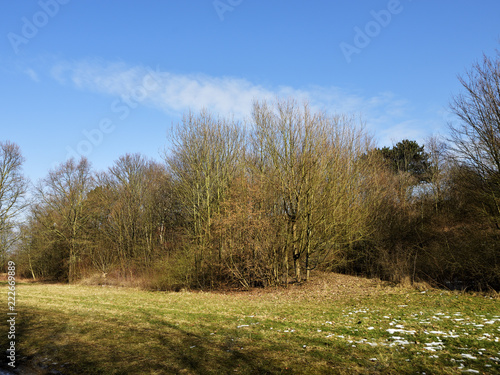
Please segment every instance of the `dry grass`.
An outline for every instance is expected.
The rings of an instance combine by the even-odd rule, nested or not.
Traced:
[[[428,373],[459,374],[465,369],[475,369],[483,373],[499,372],[500,305],[498,299],[433,290],[423,292],[416,289],[391,285],[380,281],[335,274],[320,274],[309,283],[292,285],[288,288],[258,289],[242,292],[231,290],[212,292],[151,292],[135,289],[105,286],[18,284],[18,347],[24,373],[31,371],[40,374],[56,371],[65,374],[308,374],[385,374]],[[438,340],[442,343],[436,352],[425,349]],[[412,333],[387,331],[399,328]],[[2,332],[2,345],[6,335]]]

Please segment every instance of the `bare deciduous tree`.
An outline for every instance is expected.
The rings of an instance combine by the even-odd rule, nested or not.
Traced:
[[[450,177],[449,175],[451,166],[448,154],[447,145],[443,140],[436,136],[432,136],[427,139],[425,143],[428,150],[430,164],[427,172],[431,195],[434,202],[434,208],[437,213],[440,204],[444,198],[445,191]]]
[[[0,255],[3,259],[6,251],[17,237],[14,232],[15,224],[15,219],[26,206],[25,198],[27,189],[27,183],[21,172],[21,168],[24,161],[19,146],[13,143],[8,142],[0,142]]]
[[[266,103],[255,103],[253,116],[254,120],[254,133],[253,150],[258,155],[254,157],[265,181],[272,186],[277,194],[273,214],[284,216],[287,230],[283,263],[288,264],[288,254],[292,256],[295,280],[302,281],[302,268],[306,270],[305,278],[309,279],[309,271],[338,248],[343,247],[359,239],[366,212],[361,203],[362,160],[360,158],[368,145],[368,141],[362,130],[355,126],[352,119],[341,116],[330,117],[320,112],[312,112],[307,104],[300,108],[294,100],[281,100],[273,106]],[[317,257],[313,263],[313,253]]]
[[[93,209],[95,218],[99,227],[100,237],[105,238],[112,244],[113,251],[111,255],[108,249],[97,249],[97,253],[109,260],[116,257],[119,261],[122,274],[126,276],[126,271],[132,261],[144,268],[150,267],[158,246],[165,242],[165,235],[167,226],[172,224],[166,222],[169,215],[166,209],[171,206],[171,199],[167,196],[168,192],[167,186],[168,180],[164,166],[146,158],[139,154],[126,154],[117,160],[107,173],[100,174],[98,178],[98,187],[90,195],[95,202],[104,202]]]
[[[84,204],[88,193],[92,188],[94,181],[89,163],[86,158],[82,158],[78,163],[73,159],[68,160],[57,168],[50,171],[47,177],[37,187],[38,203],[39,207],[35,210],[38,220],[42,223],[46,230],[54,234],[62,240],[67,251],[68,277],[69,282],[75,281],[77,277],[77,265],[85,244],[85,226],[89,213]]]
[[[171,171],[177,197],[181,203],[182,212],[193,240],[193,248],[195,248],[195,268],[198,280],[204,274],[205,264],[208,258],[206,253],[209,249],[209,244],[213,241],[212,234],[214,216],[220,213],[221,205],[226,196],[239,164],[244,147],[244,132],[239,123],[222,118],[216,118],[204,110],[197,115],[190,113],[185,116],[182,123],[176,127],[172,136],[172,149],[169,155],[164,156]],[[217,251],[220,255],[221,247],[217,246]]]
[[[465,91],[455,96],[450,106],[452,111],[460,120],[458,124],[450,124],[452,148],[458,161],[475,171],[482,180],[481,194],[484,205],[484,215],[492,217],[499,228],[500,208],[500,52],[495,59],[484,56],[482,63],[476,63],[464,77],[458,77]]]

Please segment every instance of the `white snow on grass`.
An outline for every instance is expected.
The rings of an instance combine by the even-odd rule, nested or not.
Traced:
[[[416,333],[416,331],[414,330],[395,329],[387,329],[386,331],[390,333],[391,335],[397,332],[401,333],[412,334],[412,335]]]
[[[414,343],[407,341],[409,340],[402,339],[404,340],[396,340],[389,344],[390,348],[391,347],[398,345],[402,346],[409,345],[413,344]]]
[[[429,334],[442,335],[446,335],[446,332],[438,331],[430,331]]]
[[[432,352],[439,350],[443,350],[444,348],[443,342],[439,341],[437,342],[426,343],[423,345],[425,345],[424,349],[430,351],[434,351]]]
[[[468,359],[475,360],[478,358],[470,354],[464,353],[461,354],[462,357]]]
[[[350,311],[345,309],[342,315],[351,325],[342,325],[342,328],[351,330],[351,334],[343,335],[335,329],[340,326],[341,322],[324,321],[319,328],[314,330],[328,338],[335,340],[343,340],[347,346],[354,348],[363,346],[393,348],[398,351],[414,351],[423,358],[436,359],[449,356],[447,349],[457,349],[458,341],[452,340],[462,337],[472,340],[478,345],[478,340],[483,340],[485,347],[487,342],[500,342],[499,335],[496,331],[500,332],[500,317],[489,315],[475,315],[475,318],[466,313],[450,311],[416,312],[405,314],[406,310],[401,310],[401,315],[395,316],[386,312],[377,314],[375,310],[361,307]],[[479,364],[478,359],[489,362],[494,368],[500,361],[498,357],[490,357],[489,349],[481,348],[473,344],[472,347],[461,348],[465,353],[455,355],[455,358],[448,358],[452,363],[456,363],[459,371],[466,373],[481,373],[477,370],[466,368],[468,361],[478,361],[472,363]],[[362,331],[369,335],[366,331],[379,331],[389,333],[389,337],[371,337],[361,338]],[[353,324],[360,323],[366,318],[367,326]],[[373,362],[377,361],[376,357],[368,359]],[[425,342],[426,335],[432,342]],[[394,305],[402,308],[410,305]],[[326,324],[331,326],[326,329]]]

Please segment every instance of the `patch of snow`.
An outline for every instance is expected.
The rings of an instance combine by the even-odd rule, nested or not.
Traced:
[[[444,335],[447,333],[440,331],[431,331],[428,333],[433,334],[440,335]]]
[[[477,359],[478,358],[474,356],[469,354],[463,353],[460,355],[464,358],[465,358],[473,360]]]
[[[389,344],[390,347],[397,345],[401,345],[401,346],[413,344],[407,340],[402,339],[398,339]]]
[[[394,334],[396,332],[411,334],[415,334],[416,332],[415,330],[411,330],[397,329],[387,329],[386,331],[390,333],[390,334]]]
[[[442,342],[432,342],[430,343],[425,343],[425,345],[424,349],[429,351],[433,351],[442,350],[444,347]]]

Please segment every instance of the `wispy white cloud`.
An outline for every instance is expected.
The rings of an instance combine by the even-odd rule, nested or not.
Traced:
[[[289,97],[309,101],[312,107],[332,113],[342,113],[358,115],[364,119],[369,129],[376,131],[381,128],[387,133],[394,131],[394,136],[397,140],[399,135],[408,134],[407,129],[415,124],[402,122],[407,119],[409,108],[408,102],[389,92],[381,92],[373,96],[368,96],[355,92],[349,92],[339,87],[330,87],[312,86],[304,88],[297,88],[289,86],[267,87],[240,78],[228,77],[214,77],[203,74],[179,74],[141,66],[132,66],[122,63],[114,63],[98,60],[84,60],[73,62],[58,62],[52,66],[51,76],[61,84],[70,85],[78,89],[92,91],[120,98],[140,98],[141,104],[151,106],[169,113],[180,114],[188,109],[198,110],[202,108],[206,108],[222,115],[233,115],[240,118],[246,118],[250,115],[253,101],[281,97]]]
[[[40,75],[35,69],[40,68],[39,64],[34,63],[33,60],[21,61],[6,57],[0,57],[0,72],[10,75],[23,75],[29,77],[33,81],[37,83],[40,82]]]
[[[24,70],[24,73],[29,76],[32,80],[36,82],[40,82],[40,80],[37,73],[32,69],[30,68],[26,68],[28,69]]]
[[[427,136],[432,135],[427,132],[426,127],[418,120],[405,120],[389,126],[378,131],[378,140],[380,144],[386,145],[390,146],[404,139],[416,140],[418,142],[422,144]]]

